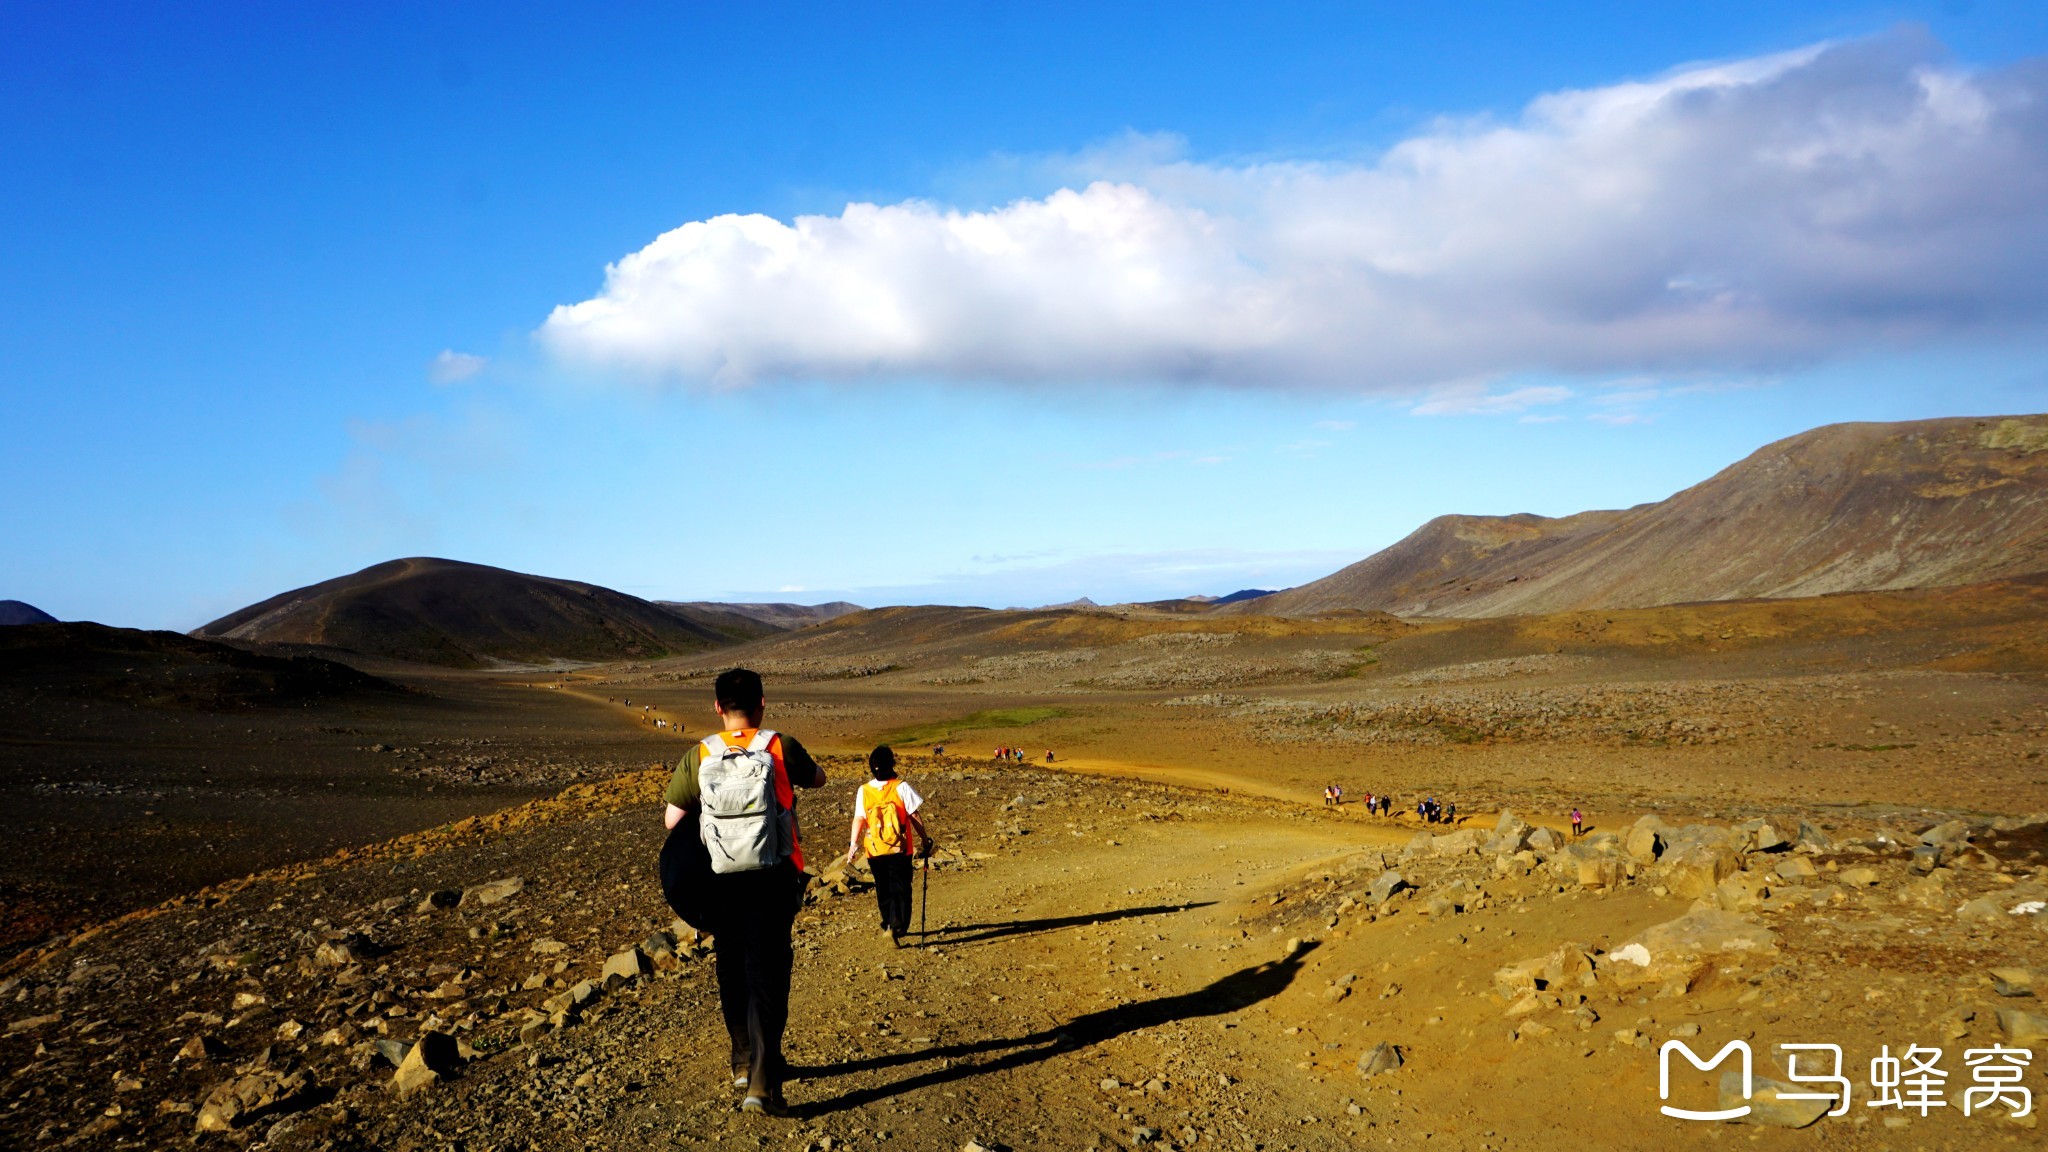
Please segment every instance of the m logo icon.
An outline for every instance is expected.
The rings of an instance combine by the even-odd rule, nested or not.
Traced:
[[[1703,1061],[1682,1041],[1669,1040],[1660,1048],[1660,1099],[1669,1100],[1670,1057],[1674,1050],[1682,1054],[1695,1069],[1703,1072],[1710,1071],[1729,1057],[1730,1053],[1740,1051],[1742,1098],[1748,1102],[1752,1095],[1752,1053],[1746,1041],[1732,1040],[1709,1060]],[[1731,1120],[1747,1116],[1752,1109],[1748,1103],[1738,1107],[1707,1111],[1681,1109],[1665,1104],[1659,1110],[1664,1114],[1678,1119],[1712,1121]]]

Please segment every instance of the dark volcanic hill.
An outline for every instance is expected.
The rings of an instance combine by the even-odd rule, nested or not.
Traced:
[[[457,667],[478,667],[500,662],[542,664],[558,661],[593,662],[666,656],[698,651],[759,634],[704,622],[608,588],[443,559],[413,558],[382,563],[353,574],[282,594],[195,629],[193,637],[331,646],[391,658]]]
[[[1321,580],[1219,611],[1292,615],[1370,608],[1405,615],[1472,617],[1971,583],[2048,570],[2048,415],[1829,425],[1771,444],[1697,485],[1657,503],[1554,519],[1535,515],[1437,517],[1397,544]]]
[[[56,618],[32,605],[16,600],[0,600],[0,626],[55,623]]]
[[[0,728],[11,728],[16,713],[32,717],[49,698],[61,697],[148,707],[225,711],[298,704],[358,694],[401,695],[404,689],[339,662],[312,656],[266,654],[168,632],[114,628],[92,623],[55,623],[18,626],[0,632]]]

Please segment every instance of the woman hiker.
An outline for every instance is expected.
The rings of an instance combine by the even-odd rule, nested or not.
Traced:
[[[866,854],[872,872],[882,926],[899,949],[909,929],[912,907],[913,853],[929,859],[933,844],[918,814],[923,798],[897,774],[895,753],[886,745],[876,747],[869,756],[871,780],[857,792],[845,863],[850,866],[858,854]]]

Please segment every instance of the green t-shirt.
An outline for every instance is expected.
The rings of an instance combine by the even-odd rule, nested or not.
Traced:
[[[663,798],[666,804],[693,809],[699,802],[698,770],[703,754],[703,745],[700,741],[691,745],[679,762],[664,792]],[[823,770],[796,739],[778,731],[777,738],[786,775],[792,788],[811,788],[823,786],[826,782]]]

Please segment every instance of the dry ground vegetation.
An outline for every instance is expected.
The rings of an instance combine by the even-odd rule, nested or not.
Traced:
[[[933,877],[932,934],[900,953],[878,931],[860,876],[820,877],[800,925],[790,1118],[750,1122],[733,1111],[704,943],[674,934],[653,882],[660,770],[613,768],[548,799],[226,883],[63,938],[8,966],[0,1145],[352,1148],[790,1147],[1437,1147],[1486,1149],[1727,1142],[1881,1148],[2031,1143],[2039,1133],[1995,1107],[1962,1116],[1966,1048],[2027,1047],[2026,1085],[2043,1091],[2041,898],[2044,698],[2043,587],[2022,581],[1964,589],[1467,622],[1182,617],[1136,612],[981,613],[947,608],[870,613],[711,656],[529,678],[448,677],[432,726],[367,712],[357,754],[426,786],[398,749],[501,737],[529,756],[526,740],[673,755],[675,727],[701,733],[711,673],[744,662],[769,674],[772,721],[828,754],[835,785],[806,808],[817,854],[837,846],[861,751],[879,737],[950,752],[910,760],[948,849]],[[1657,1114],[1658,1047],[1676,1037],[1704,1054],[1735,1038],[1753,1045],[1759,1076],[1783,1076],[1776,1043],[1839,1043],[1854,1106],[1799,1129],[1676,1121]],[[1920,1114],[1871,1107],[1870,1058],[1916,1044],[1944,1049],[1948,1106]],[[1327,782],[1457,804],[1456,829],[1322,811],[1313,798]],[[1058,752],[1053,769],[987,761],[996,743]],[[1673,1104],[1714,1103],[1719,1072],[1675,1080]],[[1575,846],[1552,839],[1572,805],[1589,812],[1592,836]],[[467,691],[492,723],[465,725]]]

